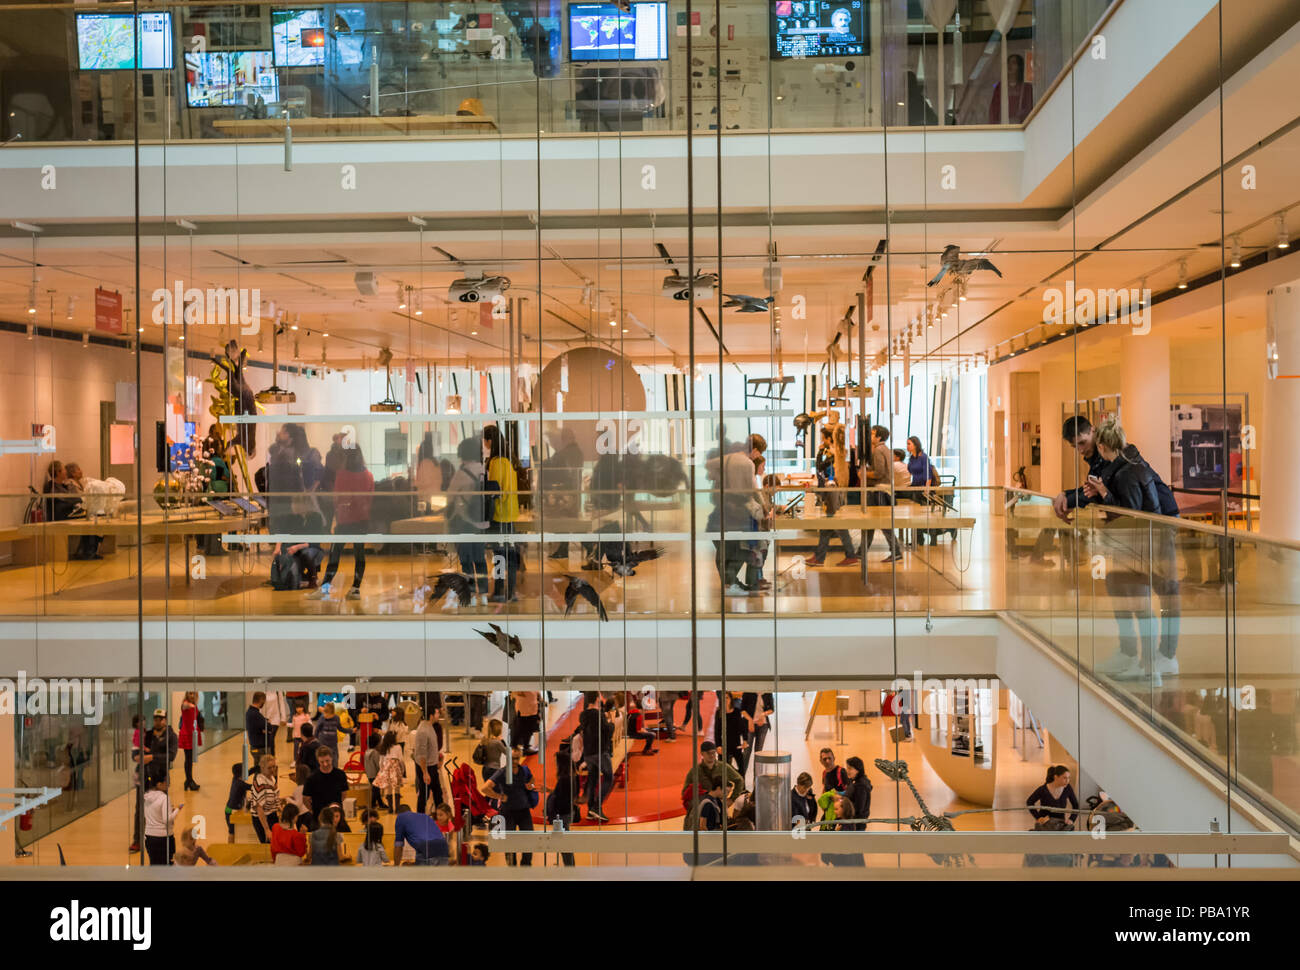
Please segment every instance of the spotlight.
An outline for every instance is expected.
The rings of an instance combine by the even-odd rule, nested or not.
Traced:
[[[1229,264],[1231,268],[1240,268],[1241,264],[1241,249],[1239,236],[1233,235],[1232,246],[1231,259]]]
[[[1177,288],[1181,290],[1187,289],[1188,285],[1188,279],[1186,259],[1180,259],[1179,266],[1179,276]]]
[[[1289,248],[1289,237],[1286,225],[1285,217],[1285,213],[1280,213],[1277,217],[1277,248],[1281,249],[1285,249]]]

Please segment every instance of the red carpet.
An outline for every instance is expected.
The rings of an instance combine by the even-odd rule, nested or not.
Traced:
[[[675,743],[659,738],[655,743],[658,754],[640,755],[644,740],[629,740],[623,780],[619,781],[601,806],[610,824],[635,824],[685,816],[680,794],[688,771],[698,759],[698,753],[692,751],[690,725],[685,732],[679,729]],[[577,728],[582,703],[580,697],[548,732],[546,780],[554,778],[555,756],[561,742],[571,736]],[[699,737],[704,738],[710,730],[717,703],[715,692],[706,692],[701,705],[704,728]],[[525,759],[540,785],[543,775],[538,756]],[[679,700],[674,709],[674,723],[680,723],[685,711],[685,700]],[[544,793],[534,814],[534,822],[543,822]],[[585,800],[581,825],[595,825],[585,818]]]

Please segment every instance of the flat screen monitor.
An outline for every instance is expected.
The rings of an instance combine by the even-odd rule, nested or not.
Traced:
[[[865,0],[774,0],[772,7],[772,55],[773,59],[864,56],[870,53]]]
[[[324,10],[319,9],[271,10],[271,19],[274,55],[277,67],[319,66],[324,64],[325,47]]]
[[[334,39],[338,65],[353,67],[363,65],[365,59],[367,22],[367,8],[354,6],[332,6],[333,20],[328,34]]]
[[[622,11],[613,3],[573,3],[568,7],[569,56],[571,61],[601,61],[614,60],[629,61],[662,60],[667,59],[667,3],[660,0],[649,2],[631,3],[630,10]]]
[[[193,108],[255,105],[259,102],[270,103],[279,101],[279,85],[270,51],[193,52],[185,55],[187,104]]]
[[[76,13],[75,18],[79,68],[83,70],[134,70],[132,15],[128,13]],[[173,67],[173,40],[171,14],[167,12],[139,13],[139,47],[141,54],[140,68],[144,70],[165,70]]]

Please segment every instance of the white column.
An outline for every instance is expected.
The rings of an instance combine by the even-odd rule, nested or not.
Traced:
[[[1045,362],[1040,369],[1038,422],[1041,427],[1040,491],[1053,496],[1066,486],[1074,487],[1074,483],[1061,483],[1062,458],[1064,443],[1061,434],[1065,402],[1075,399],[1075,383],[1072,357],[1060,357]]]
[[[0,789],[12,789],[16,786],[15,753],[15,718],[13,714],[2,714],[0,718]],[[15,832],[20,820],[14,817],[6,823],[0,834],[0,865],[12,864],[15,857]]]
[[[1294,432],[1296,418],[1300,415],[1300,280],[1268,291],[1266,302],[1266,353],[1277,358],[1269,361],[1268,378],[1263,389],[1263,418],[1256,441],[1260,481],[1261,533],[1266,536],[1291,540],[1300,539],[1300,504],[1295,501],[1295,484],[1300,474],[1300,451],[1295,447]]]
[[[1120,420],[1129,442],[1135,445],[1152,468],[1169,484],[1171,475],[1170,428],[1171,385],[1170,380],[1170,344],[1169,337],[1148,333],[1143,335],[1124,334],[1121,338],[1120,373]]]

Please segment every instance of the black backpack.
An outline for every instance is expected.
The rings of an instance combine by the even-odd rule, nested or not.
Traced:
[[[285,552],[280,552],[273,557],[270,570],[270,580],[273,587],[276,591],[295,590],[300,589],[301,579],[301,565],[295,556]]]
[[[476,490],[477,494],[472,495],[468,500],[468,507],[472,521],[491,523],[494,519],[497,496],[501,492],[499,484],[488,478],[486,471],[478,479]]]

